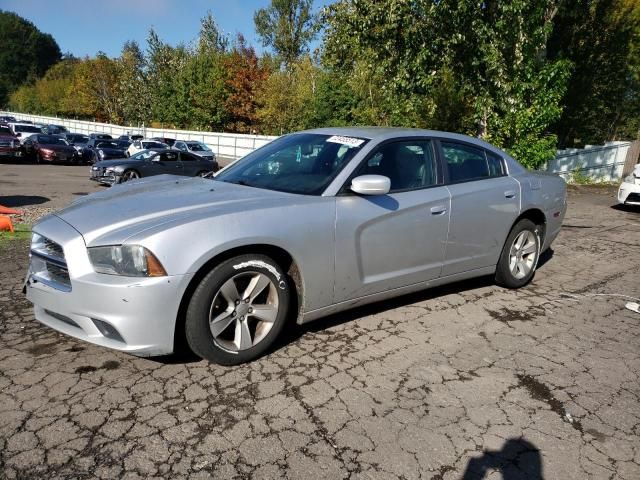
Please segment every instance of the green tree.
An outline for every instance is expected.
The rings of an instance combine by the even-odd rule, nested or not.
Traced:
[[[279,56],[287,67],[291,66],[300,56],[308,51],[309,45],[316,34],[316,19],[312,12],[312,0],[272,0],[268,7],[257,10],[254,16],[254,21],[257,33],[261,38],[264,47],[271,47],[275,53]]]
[[[556,125],[561,145],[569,147],[600,143],[621,137],[635,138],[638,134],[640,108],[639,89],[640,57],[640,3],[633,0],[564,0],[554,20],[553,33],[548,43],[549,57],[570,60],[574,66],[568,89],[562,101],[565,108],[561,118]]]
[[[134,41],[129,41],[124,44],[120,57],[116,60],[117,64],[117,82],[118,98],[124,122],[130,124],[137,125],[141,123],[147,123],[151,120],[150,111],[149,93],[147,86],[147,79],[145,69],[145,60],[144,55],[139,45]]]
[[[10,93],[26,82],[33,82],[44,74],[48,68],[61,59],[61,50],[51,35],[40,32],[33,24],[14,13],[0,10],[0,56],[0,106],[5,104]]]
[[[388,124],[410,126],[430,126],[437,122],[439,127],[453,128],[488,139],[509,150],[524,164],[534,167],[554,156],[555,138],[548,128],[560,115],[559,99],[565,91],[569,65],[567,61],[546,59],[545,47],[551,28],[555,5],[554,0],[526,0],[470,2],[465,0],[435,2],[430,0],[343,0],[331,5],[326,12],[325,60],[330,67],[360,81],[360,92],[371,91],[367,107]],[[460,113],[454,117],[443,115],[444,108],[452,108],[442,101],[457,101],[453,108]]]

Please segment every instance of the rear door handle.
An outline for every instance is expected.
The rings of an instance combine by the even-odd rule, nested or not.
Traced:
[[[432,215],[441,215],[445,213],[446,213],[447,209],[446,207],[441,205],[442,206],[435,206],[430,209]]]
[[[504,192],[504,196],[507,198],[514,198],[516,196],[516,192],[511,190]]]

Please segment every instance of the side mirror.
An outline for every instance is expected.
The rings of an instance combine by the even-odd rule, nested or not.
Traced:
[[[21,131],[20,133],[19,131],[17,134],[16,132],[16,137],[21,137],[22,135]]]
[[[390,189],[390,180],[388,177],[379,175],[363,175],[353,178],[350,189],[355,193],[363,195],[383,195],[389,193]]]

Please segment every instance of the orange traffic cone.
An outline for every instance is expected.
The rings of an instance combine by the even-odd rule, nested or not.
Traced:
[[[10,217],[8,216],[0,215],[0,231],[5,231],[7,230],[14,234],[14,230],[12,222]]]
[[[0,214],[8,215],[9,214],[15,214],[20,215],[24,212],[16,210],[0,205]]]

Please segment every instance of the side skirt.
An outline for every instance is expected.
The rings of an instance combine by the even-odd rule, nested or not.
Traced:
[[[389,290],[330,305],[322,308],[306,312],[298,319],[297,324],[304,324],[328,315],[359,306],[403,295],[454,282],[494,274],[496,267],[491,266],[438,278],[431,280]]]

